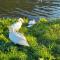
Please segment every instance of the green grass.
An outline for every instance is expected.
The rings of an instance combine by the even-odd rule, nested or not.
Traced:
[[[46,18],[41,18],[36,24],[29,28],[27,28],[28,20],[29,19],[24,19],[25,23],[24,23],[19,31],[20,32],[25,36],[30,46],[30,47],[23,46],[19,46],[12,43],[9,38],[8,36],[9,32],[8,27],[12,24],[18,20],[15,18],[0,18],[0,60],[40,60],[40,58],[43,58],[45,60],[60,60],[60,19],[48,20],[44,19]]]

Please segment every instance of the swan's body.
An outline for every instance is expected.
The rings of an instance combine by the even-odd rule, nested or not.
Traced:
[[[16,32],[10,32],[9,35],[9,37],[14,44],[25,45],[25,46],[29,46],[29,44],[27,42],[25,37],[23,37],[25,36],[20,33]]]
[[[18,22],[17,22],[13,24],[9,27],[9,37],[11,41],[15,44],[23,45],[28,46],[29,46],[28,42],[27,42],[25,37],[23,36],[25,35],[20,34],[22,33],[16,32],[21,28],[23,21],[23,19],[21,18],[19,18]]]
[[[30,20],[27,27],[31,27],[32,25],[36,24],[36,21],[35,20],[31,20],[31,22]]]

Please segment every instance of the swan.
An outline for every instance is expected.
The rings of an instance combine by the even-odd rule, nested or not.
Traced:
[[[32,25],[36,24],[36,22],[33,18],[33,20],[30,20],[27,27],[31,27]]]
[[[24,21],[21,17],[20,19],[19,17],[18,22],[15,23],[10,26],[9,29],[12,29],[12,31],[17,31],[21,28],[22,24],[23,22],[24,24]]]
[[[15,44],[27,46],[29,46],[29,45],[24,35],[18,32],[18,31],[21,27],[23,22],[24,22],[22,18],[20,18],[19,17],[18,22],[15,23],[10,26],[9,27],[9,37],[11,41]]]
[[[9,35],[10,40],[15,44],[27,46],[29,46],[29,45],[26,39],[23,34],[22,34],[18,32],[10,32]]]

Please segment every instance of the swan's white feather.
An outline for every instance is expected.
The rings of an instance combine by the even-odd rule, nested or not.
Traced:
[[[35,20],[31,20],[31,22],[30,20],[27,27],[30,27],[34,25],[35,23],[36,25],[36,21]]]
[[[14,32],[10,32],[9,35],[10,40],[14,43],[17,44],[22,45],[29,46],[29,45],[25,37],[23,37],[25,36],[20,33]]]

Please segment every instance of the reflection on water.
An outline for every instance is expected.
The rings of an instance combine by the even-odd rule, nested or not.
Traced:
[[[33,18],[37,20],[38,18],[42,17],[51,18],[55,18],[60,17],[60,0],[48,0],[50,1],[46,0],[42,0],[44,1],[42,3],[41,0],[0,0],[0,17],[4,16],[5,17],[9,16],[10,17],[18,17],[23,16],[27,17],[31,19],[33,19]]]

